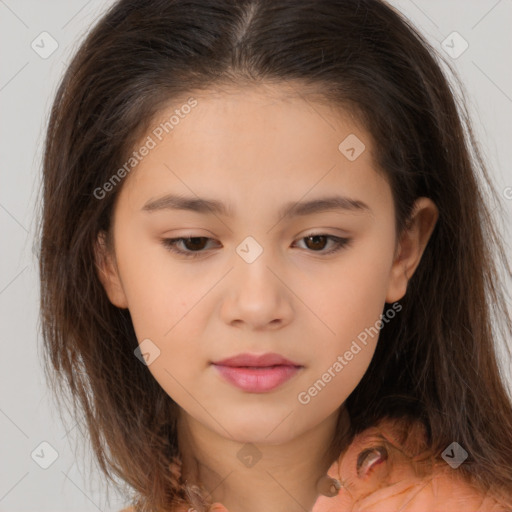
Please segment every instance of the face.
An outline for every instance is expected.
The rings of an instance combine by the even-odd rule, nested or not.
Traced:
[[[161,141],[151,131],[147,134],[157,143],[123,181],[113,216],[114,264],[105,266],[101,277],[111,301],[119,307],[128,308],[142,352],[150,353],[148,370],[188,417],[223,436],[242,442],[282,443],[316,426],[336,412],[364,375],[374,353],[383,305],[399,300],[405,293],[407,260],[395,260],[396,239],[393,200],[388,182],[374,167],[371,138],[349,115],[290,94],[286,88],[266,87],[195,96],[197,103]],[[259,354],[275,353],[294,363],[271,368],[244,368],[211,364],[241,354]],[[171,197],[212,200],[225,208],[188,208]],[[172,115],[177,105],[161,113],[155,125]],[[320,199],[336,201],[323,208]]]

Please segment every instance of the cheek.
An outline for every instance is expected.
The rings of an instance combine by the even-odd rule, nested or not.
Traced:
[[[155,340],[164,340],[168,338],[173,329],[187,313],[194,303],[193,283],[186,282],[178,267],[170,265],[170,256],[160,244],[142,232],[120,230],[117,239],[118,266],[128,303],[128,307],[137,337],[140,341],[145,338],[155,338]],[[184,295],[183,289],[187,292],[188,296]]]
[[[200,331],[201,322],[197,319],[204,307],[204,300],[215,279],[206,279],[197,272],[193,275],[180,269],[179,265],[171,265],[169,254],[159,244],[131,234],[125,238],[119,237],[119,253],[118,264],[128,302],[128,307],[136,336],[139,344],[148,339],[151,341],[151,347],[159,355],[151,363],[148,368],[164,389],[174,398],[182,389],[179,384],[196,378],[207,362],[210,347],[201,347],[200,343],[204,338]],[[197,359],[197,364],[190,363]],[[200,353],[203,357],[198,359]]]
[[[369,244],[345,255],[337,264],[330,267],[328,276],[322,277],[323,286],[309,287],[308,301],[317,316],[323,320],[324,326],[318,325],[324,334],[315,336],[317,350],[314,368],[314,378],[319,380],[321,391],[318,402],[326,403],[345,399],[356,386],[366,371],[373,356],[383,322],[381,316],[383,312],[392,258],[392,248],[388,241],[389,249],[378,252],[374,249],[378,241],[372,240]]]
[[[201,306],[201,296],[207,292],[196,287],[196,293],[190,293],[188,297],[176,291],[176,286],[184,285],[182,277],[164,275],[160,272],[151,272],[149,264],[146,271],[140,272],[141,279],[131,283],[129,308],[134,328],[139,344],[144,343],[146,339],[151,340],[151,345],[158,355],[148,366],[148,369],[159,384],[172,399],[183,407],[190,403],[190,393],[194,388],[195,384],[200,382],[202,373],[207,365],[207,348],[199,346],[203,337],[199,331],[199,322],[194,322],[193,318]]]
[[[316,304],[318,314],[325,322],[335,334],[330,337],[346,341],[355,337],[365,329],[374,325],[379,319],[384,307],[389,282],[392,254],[384,250],[379,253],[369,247],[368,250],[355,250],[351,253],[347,253],[337,264],[329,266],[329,272],[324,277],[322,286],[311,287],[308,297],[312,304]],[[324,338],[329,340],[329,335]]]

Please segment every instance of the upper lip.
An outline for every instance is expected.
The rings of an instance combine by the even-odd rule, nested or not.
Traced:
[[[218,365],[236,367],[246,366],[255,367],[263,367],[279,365],[294,366],[302,366],[276,353],[268,353],[260,355],[245,353],[236,356],[213,362],[213,364]]]

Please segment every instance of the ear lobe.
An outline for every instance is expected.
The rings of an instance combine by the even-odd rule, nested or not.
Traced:
[[[96,268],[98,277],[104,288],[111,303],[120,308],[127,308],[128,304],[120,278],[118,269],[114,259],[113,250],[108,246],[106,233],[102,230],[98,235],[94,245],[94,249]]]
[[[416,200],[409,222],[402,235],[399,243],[397,253],[391,269],[390,279],[386,301],[388,303],[392,303],[404,297],[406,293],[408,282],[416,270],[421,260],[421,258],[436,224],[439,215],[438,208],[429,198],[421,197]]]

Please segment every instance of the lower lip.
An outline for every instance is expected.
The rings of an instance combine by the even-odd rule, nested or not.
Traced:
[[[299,371],[302,367],[284,365],[269,367],[232,367],[213,364],[224,378],[231,383],[244,391],[258,393],[270,391],[276,388],[288,380]]]

